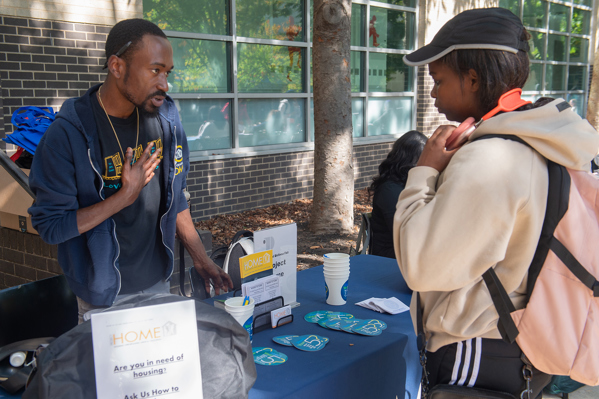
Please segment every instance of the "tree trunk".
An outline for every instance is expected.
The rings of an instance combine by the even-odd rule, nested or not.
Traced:
[[[314,0],[314,21],[313,58],[315,147],[314,152],[314,197],[309,230],[316,234],[329,233],[350,233],[353,227],[354,182],[350,70],[350,42],[351,0]]]
[[[595,52],[594,56],[593,69],[591,84],[587,109],[587,119],[590,123],[595,129],[599,130],[599,46]]]

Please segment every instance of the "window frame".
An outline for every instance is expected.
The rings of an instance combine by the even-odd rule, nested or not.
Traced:
[[[311,105],[313,98],[311,83],[312,70],[310,64],[312,58],[311,15],[311,0],[304,0],[303,12],[305,41],[294,41],[245,37],[236,35],[237,20],[236,15],[236,0],[230,0],[229,15],[229,31],[227,35],[221,35],[165,30],[164,32],[168,38],[192,39],[197,40],[222,41],[229,43],[231,66],[230,64],[231,93],[168,93],[175,100],[229,99],[231,108],[231,148],[225,149],[191,151],[190,161],[230,158],[252,155],[262,155],[313,150]],[[305,50],[303,62],[304,91],[300,93],[240,93],[238,89],[237,67],[238,63],[238,47],[239,43],[299,47]],[[239,139],[238,130],[239,100],[248,99],[286,99],[304,99],[304,115],[305,129],[303,142],[278,144],[250,147],[239,147]],[[358,96],[363,102],[363,136],[353,138],[355,145],[363,145],[372,143],[393,141],[404,133],[368,136],[368,99],[373,98],[395,98],[410,97],[412,109],[410,124],[412,130],[416,127],[417,91],[417,70],[413,66],[411,88],[410,92],[371,92],[367,90],[369,83],[369,53],[406,54],[414,51],[369,47],[368,21],[370,20],[371,7],[375,7],[413,13],[414,23],[412,29],[413,46],[417,46],[418,36],[419,6],[417,1],[414,8],[389,4],[370,0],[357,0],[352,3],[365,7],[364,20],[364,46],[350,46],[350,51],[359,53],[364,59],[364,75],[361,82],[363,86],[360,91],[351,93],[352,100]]]
[[[586,117],[586,109],[590,90],[589,86],[590,82],[590,72],[593,64],[591,55],[594,44],[593,28],[595,25],[595,14],[592,7],[581,4],[577,4],[572,1],[546,0],[545,14],[546,12],[545,27],[541,28],[536,28],[525,26],[531,34],[536,32],[544,34],[544,52],[540,60],[529,59],[530,65],[537,64],[542,65],[541,90],[529,90],[523,91],[523,97],[532,98],[545,97],[566,98],[571,95],[580,96],[585,99],[585,103],[578,105],[582,111],[582,117]],[[568,8],[568,32],[563,32],[550,29],[550,10],[552,4]],[[564,36],[566,38],[565,53],[565,61],[548,60],[550,35]],[[547,66],[550,65],[565,66],[564,85],[563,90],[554,90],[548,89],[549,83],[547,80],[548,75]],[[573,18],[575,9],[577,9],[590,12],[589,26],[590,34],[580,34],[572,33]],[[586,51],[586,62],[570,61],[571,38],[573,37],[588,40],[588,45]],[[569,72],[571,66],[586,67],[586,72],[583,78],[582,88],[575,90],[568,90],[569,78]],[[525,0],[518,0],[519,18],[523,20],[524,7]]]

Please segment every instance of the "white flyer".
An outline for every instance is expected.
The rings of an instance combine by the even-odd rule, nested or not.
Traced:
[[[249,296],[254,299],[256,304],[259,304],[266,301],[281,295],[280,282],[280,277],[276,275],[265,277],[246,283],[242,284],[241,291],[242,289],[242,296]]]
[[[298,305],[296,301],[297,295],[297,227],[295,223],[293,223],[260,230],[254,232],[254,248],[255,252],[273,249],[273,274],[280,277],[281,293],[284,299],[285,305],[290,305],[294,307]]]
[[[168,397],[170,399],[203,398],[202,383],[195,308],[194,300],[187,300],[178,302],[97,313],[91,316],[97,399],[127,399]]]

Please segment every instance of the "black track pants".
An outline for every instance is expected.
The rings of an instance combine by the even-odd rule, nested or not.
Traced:
[[[510,393],[518,398],[526,386],[522,371],[524,364],[521,358],[522,352],[516,343],[510,345],[502,340],[475,338],[442,347],[435,352],[427,352],[427,369],[429,373],[430,388],[438,384],[450,384],[464,386],[471,386]],[[534,368],[531,386],[533,390],[532,398],[540,397],[543,388],[550,382],[551,376],[543,373]]]

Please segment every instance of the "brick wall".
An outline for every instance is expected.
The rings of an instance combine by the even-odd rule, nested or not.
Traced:
[[[5,228],[0,227],[0,289],[9,287],[54,276],[62,273],[57,261],[57,252],[56,247],[43,242],[39,236]]]
[[[57,260],[57,246],[47,244],[37,235],[22,232],[0,227],[0,290],[62,274],[62,271]],[[177,239],[174,250],[175,256],[175,267],[171,281],[171,293],[178,294],[179,282],[179,244]],[[211,255],[212,249],[211,233],[205,231],[200,231],[207,253]],[[189,254],[185,251],[185,262],[186,270],[193,265]]]
[[[391,149],[394,142],[389,142],[387,143],[381,143],[359,146],[354,147],[354,179],[355,189],[361,189],[370,185],[373,179],[378,173],[378,167],[383,160],[384,160]]]
[[[4,121],[4,114],[2,92],[2,79],[0,75],[0,139],[5,137],[4,123],[1,121]],[[6,144],[4,141],[0,140],[0,150],[6,150]],[[4,60],[0,54],[0,62]]]
[[[192,164],[188,178],[188,190],[191,195],[191,210],[194,220],[204,220],[219,214],[232,213],[258,208],[303,198],[312,198],[313,188],[313,170],[314,156],[312,151],[306,152],[270,155],[224,160],[215,160],[196,162]],[[391,149],[393,142],[354,146],[354,174],[355,190],[367,187],[378,171],[378,166]]]
[[[5,134],[13,131],[11,120],[12,113],[21,106],[50,106],[57,110],[67,98],[81,95],[90,87],[104,80],[103,65],[105,58],[104,46],[110,26],[84,24],[0,16],[0,78],[2,82],[2,99]]]
[[[428,66],[420,66],[418,70],[417,85],[418,83],[417,106],[417,112],[416,121],[417,129],[429,137],[439,125],[449,123],[443,114],[439,114],[434,105],[434,100],[430,95],[432,89],[434,85],[433,80],[428,73]]]

